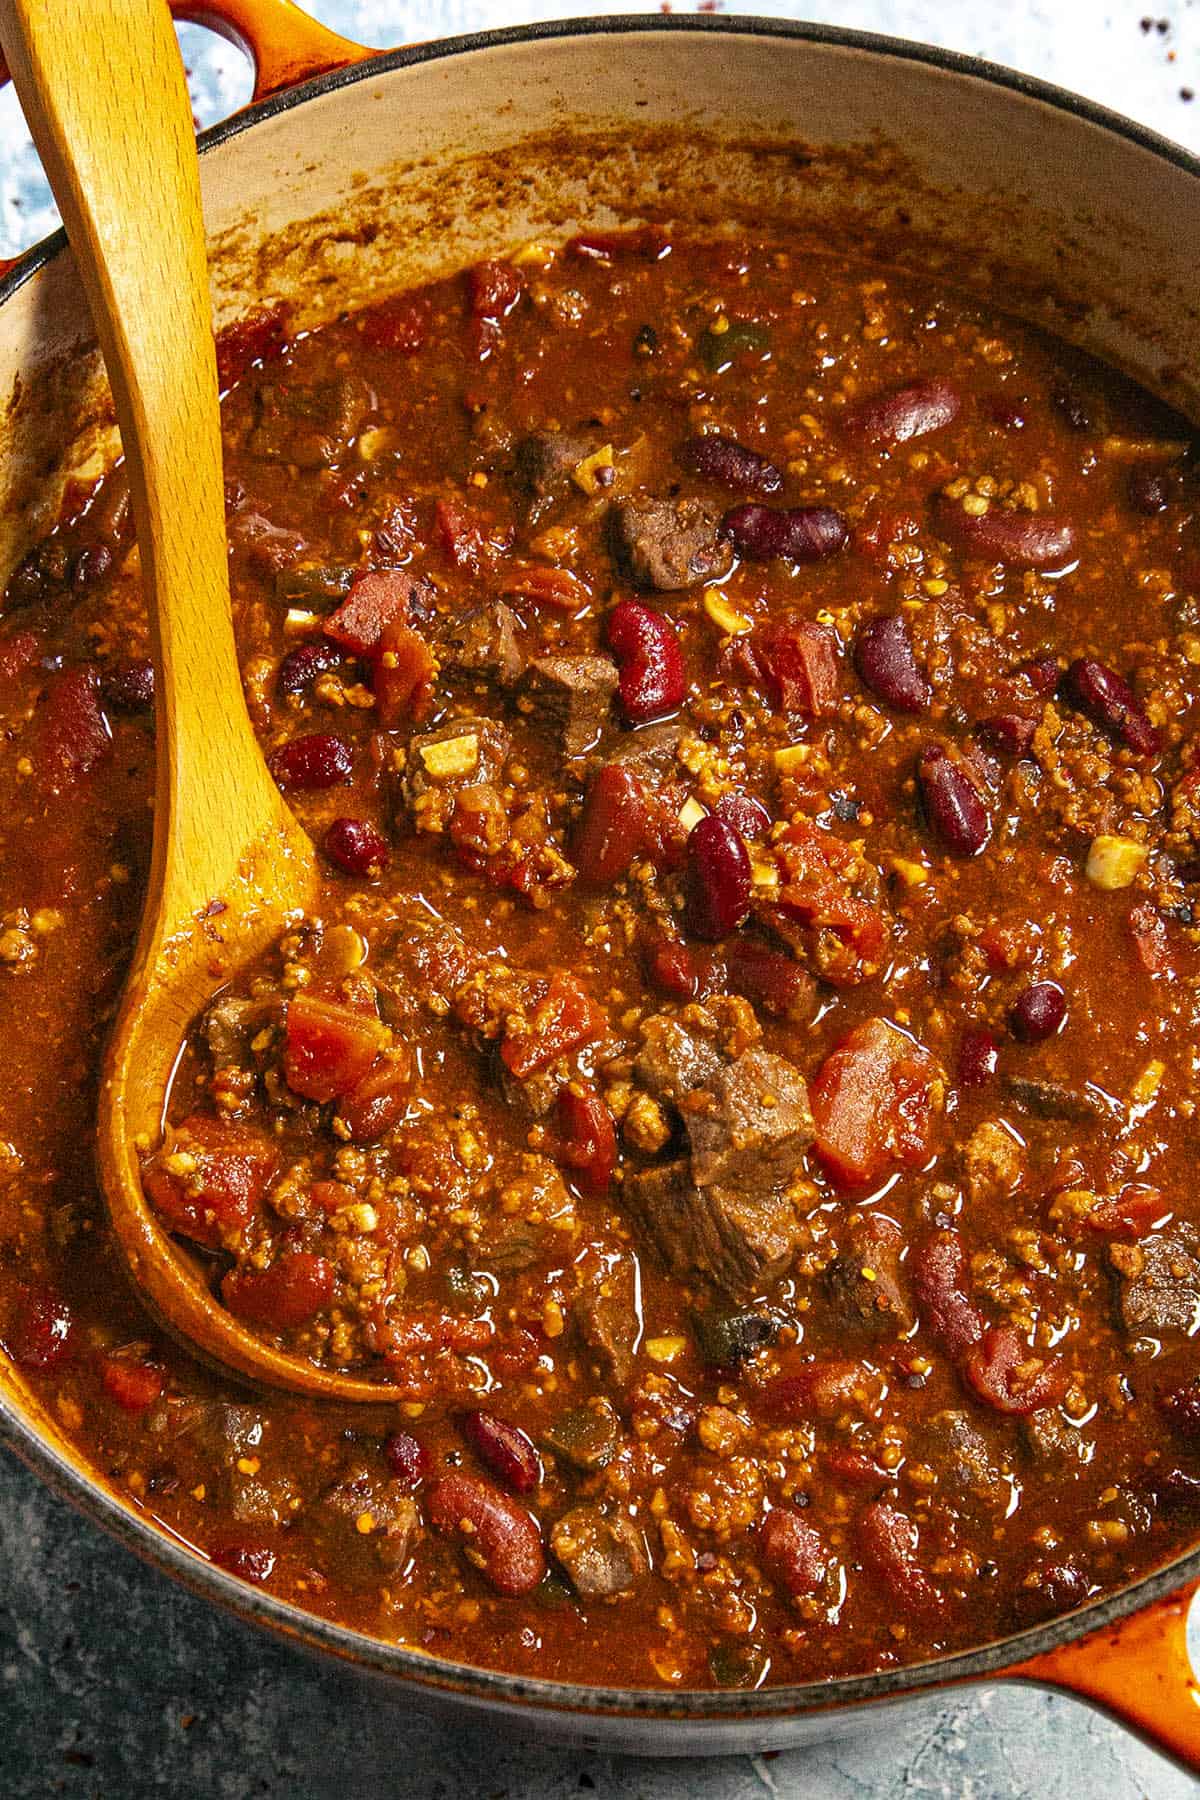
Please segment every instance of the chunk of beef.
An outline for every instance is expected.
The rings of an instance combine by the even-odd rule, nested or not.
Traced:
[[[306,1513],[306,1522],[326,1561],[354,1585],[368,1585],[401,1570],[408,1559],[419,1526],[416,1502],[405,1490],[405,1484],[363,1467],[352,1469],[330,1487]]]
[[[733,562],[732,548],[718,533],[720,518],[718,511],[695,499],[668,500],[644,498],[620,500],[609,511],[610,546],[619,570],[640,587],[660,591],[676,591],[725,576]]]
[[[923,1459],[942,1471],[941,1490],[949,1501],[968,1512],[1002,1513],[1011,1500],[1011,1489],[986,1440],[965,1411],[946,1409],[935,1414],[929,1421],[922,1439],[921,1452]]]
[[[654,1015],[642,1024],[642,1044],[634,1068],[635,1077],[654,1097],[678,1105],[683,1096],[712,1083],[721,1067],[721,1058],[714,1041],[693,1032],[670,1015]]]
[[[1010,1075],[1002,1081],[1005,1091],[1025,1113],[1034,1118],[1064,1120],[1081,1123],[1093,1122],[1108,1116],[1108,1109],[1100,1098],[1084,1087],[1070,1088],[1058,1082]]]
[[[498,721],[483,717],[461,717],[430,732],[414,736],[409,745],[403,786],[418,830],[444,831],[452,811],[454,793],[465,787],[494,783],[500,775],[511,744],[508,730]]]
[[[619,680],[615,663],[604,655],[549,655],[538,658],[529,665],[523,684],[522,708],[536,721],[547,721],[558,737],[560,750],[566,758],[577,758],[596,746],[606,723]]]
[[[584,1472],[593,1472],[605,1468],[617,1450],[620,1433],[617,1417],[610,1401],[602,1397],[592,1399],[587,1405],[569,1408],[554,1419],[545,1432],[544,1442],[560,1461]]]
[[[597,446],[594,442],[579,434],[560,431],[545,431],[531,434],[518,445],[515,458],[515,473],[520,484],[539,500],[553,499],[564,492],[570,481],[573,470],[590,455]]]
[[[605,761],[625,765],[644,780],[667,777],[674,772],[678,750],[685,729],[679,718],[651,724],[635,731],[624,732],[605,754]]]
[[[215,1067],[242,1066],[248,1061],[252,1039],[270,1022],[280,1016],[280,1007],[276,1002],[255,1000],[244,996],[229,994],[217,998],[205,1014],[202,1027],[206,1043]]]
[[[1193,1333],[1200,1325],[1200,1232],[1182,1222],[1168,1232],[1147,1238],[1136,1244],[1113,1243],[1108,1246],[1108,1259],[1117,1279],[1119,1316],[1124,1329],[1133,1335],[1173,1332]]]
[[[794,1176],[804,1149],[815,1135],[806,1084],[795,1066],[780,1056],[758,1049],[749,1049],[728,1066],[721,1067],[704,1087],[712,1102],[702,1106],[700,1094],[691,1094],[682,1109],[691,1143],[693,1172],[697,1186],[738,1185],[753,1193],[788,1182]]]
[[[214,1500],[225,1507],[239,1524],[274,1528],[292,1524],[302,1504],[301,1492],[292,1477],[280,1471],[273,1459],[262,1454],[265,1418],[254,1406],[218,1402],[204,1406],[198,1416],[185,1418],[183,1441],[188,1451],[197,1457],[197,1473]]]
[[[972,1201],[980,1202],[1013,1194],[1020,1187],[1025,1171],[1025,1157],[1023,1147],[1012,1133],[999,1122],[987,1120],[978,1126],[965,1145],[962,1153],[964,1176],[968,1194]]]
[[[602,1372],[620,1387],[626,1387],[633,1376],[635,1350],[640,1334],[640,1324],[636,1304],[636,1276],[632,1258],[627,1255],[619,1262],[596,1271],[574,1304],[573,1315],[579,1333],[593,1354]]]
[[[309,469],[335,466],[344,456],[356,437],[360,425],[375,406],[375,395],[361,376],[346,374],[324,383],[298,384],[288,381],[261,386],[256,397],[257,420],[248,440],[248,449],[257,457]]]
[[[839,1317],[851,1328],[864,1328],[881,1335],[898,1335],[912,1328],[914,1317],[901,1267],[905,1239],[897,1223],[884,1215],[871,1213],[850,1229],[844,1247],[827,1270],[826,1280]]]
[[[626,1175],[622,1191],[627,1206],[673,1276],[686,1281],[698,1275],[734,1296],[750,1293],[785,1272],[795,1251],[797,1223],[793,1207],[781,1193],[768,1190],[754,1196],[712,1185],[699,1189],[694,1182],[689,1158]]]
[[[1093,1445],[1079,1428],[1068,1423],[1057,1407],[1047,1407],[1020,1419],[1018,1428],[1024,1449],[1031,1460],[1046,1477],[1057,1479],[1091,1460]]]
[[[648,1562],[642,1537],[633,1522],[620,1515],[607,1516],[595,1505],[582,1504],[571,1509],[556,1522],[551,1531],[551,1550],[581,1597],[589,1599],[613,1599],[631,1592],[637,1580],[647,1571]]]
[[[490,682],[501,688],[510,688],[516,684],[524,671],[526,659],[520,645],[517,615],[502,601],[496,600],[474,609],[448,626],[439,646],[439,654],[443,669],[452,674]]]

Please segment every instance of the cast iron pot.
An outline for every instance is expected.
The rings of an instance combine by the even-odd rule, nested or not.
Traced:
[[[347,305],[537,238],[655,218],[702,230],[802,226],[965,284],[1122,366],[1192,416],[1200,416],[1195,346],[1200,275],[1200,163],[1169,143],[1070,95],[969,59],[881,38],[781,21],[640,16],[527,27],[374,55],[312,23],[287,0],[185,0],[172,10],[239,41],[255,62],[255,102],[202,139],[202,168],[218,323],[281,299],[307,325]],[[158,1528],[82,1461],[11,1368],[0,1365],[0,1434],[61,1495],[193,1591],[318,1653],[348,1662],[419,1704],[465,1707],[545,1738],[655,1755],[754,1752],[847,1733],[961,1684],[1011,1678],[1066,1687],[1106,1707],[1200,1770],[1200,1710],[1186,1651],[1187,1611],[1200,1586],[1200,1549],[1065,1618],[970,1652],[869,1676],[738,1693],[589,1689],[468,1668],[341,1629],[243,1584]],[[0,391],[8,405],[0,468],[0,567],[6,567],[53,522],[68,477],[99,472],[117,452],[111,409],[70,255],[60,233],[9,267],[0,283]]]

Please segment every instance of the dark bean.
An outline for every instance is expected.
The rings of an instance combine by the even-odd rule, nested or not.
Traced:
[[[348,817],[341,817],[332,822],[326,834],[323,847],[326,855],[339,867],[349,874],[361,877],[376,875],[388,864],[390,854],[387,842],[381,834],[367,822]]]
[[[1052,655],[1047,654],[1027,660],[1012,672],[1026,681],[1032,689],[1035,695],[1040,698],[1049,696],[1058,685],[1060,673],[1057,663]]]
[[[114,664],[104,672],[101,681],[102,696],[107,704],[117,710],[129,712],[145,711],[153,706],[155,695],[155,675],[153,663],[144,659],[131,659]]]
[[[1028,401],[1020,399],[1011,399],[1006,396],[1000,395],[992,399],[987,406],[988,415],[996,425],[1005,430],[1012,431],[1024,430],[1027,421]]]
[[[927,709],[932,699],[932,689],[916,658],[907,624],[902,614],[896,613],[868,621],[858,632],[854,650],[855,664],[860,677],[871,692],[895,710],[908,713],[919,713]]]
[[[4,1346],[15,1363],[23,1369],[45,1371],[58,1367],[72,1350],[75,1325],[73,1314],[66,1301],[55,1291],[47,1286],[31,1284],[19,1288],[12,1314],[2,1333]]]
[[[1200,1377],[1194,1377],[1190,1381],[1159,1393],[1157,1400],[1158,1407],[1173,1428],[1179,1435],[1195,1444],[1200,1444]]]
[[[316,677],[337,667],[342,660],[343,652],[332,643],[320,641],[301,645],[289,652],[282,660],[278,674],[278,689],[282,695],[296,695],[304,692]]]
[[[961,399],[956,389],[944,379],[934,378],[910,384],[869,401],[848,416],[847,425],[881,443],[898,444],[926,435],[951,423],[961,410]]]
[[[607,618],[607,639],[618,664],[620,701],[627,718],[635,724],[646,723],[678,708],[686,697],[687,683],[680,640],[671,619],[636,600],[622,599]]]
[[[298,737],[276,749],[268,759],[271,771],[277,782],[283,789],[325,789],[350,783],[352,777],[353,761],[351,750],[341,739],[327,733],[313,733]]]
[[[719,940],[735,930],[749,915],[752,883],[750,861],[746,846],[738,831],[712,813],[697,823],[688,836],[688,892],[685,920],[692,935],[711,941]]]
[[[783,509],[748,504],[729,510],[722,522],[722,533],[731,540],[739,556],[751,560],[785,559],[794,563],[813,563],[835,554],[845,546],[850,534],[846,517],[836,509],[822,507]]]
[[[1015,713],[1003,713],[981,721],[976,728],[976,735],[984,746],[1001,754],[1019,757],[1027,754],[1037,729],[1037,721]]]
[[[917,771],[920,792],[926,815],[935,833],[954,855],[975,856],[987,845],[991,830],[990,819],[978,791],[965,773],[940,746],[930,745],[920,754]]]
[[[824,1579],[829,1560],[823,1541],[816,1530],[791,1507],[777,1506],[767,1516],[759,1529],[759,1549],[765,1571],[791,1598],[801,1598],[815,1593]]]
[[[1030,985],[1017,998],[1010,1012],[1010,1024],[1014,1034],[1027,1043],[1041,1042],[1057,1033],[1066,1018],[1067,1007],[1064,992],[1054,983],[1046,981]]]
[[[276,1560],[276,1552],[267,1545],[241,1542],[228,1542],[212,1547],[211,1554],[214,1563],[245,1582],[259,1584],[265,1582],[273,1572]]]
[[[771,816],[762,802],[752,796],[736,792],[730,792],[720,796],[713,809],[715,815],[729,825],[747,842],[755,842],[764,838],[771,825]]]
[[[400,1430],[388,1436],[384,1443],[384,1453],[392,1478],[408,1493],[413,1493],[430,1470],[430,1459],[427,1452],[417,1439],[407,1432]]]
[[[959,1086],[970,1089],[984,1086],[994,1077],[998,1064],[998,1044],[992,1034],[984,1028],[971,1028],[965,1032],[960,1045],[957,1070]]]
[[[1064,568],[1074,559],[1076,552],[1076,530],[1068,520],[1051,515],[1004,510],[994,505],[979,515],[966,512],[959,502],[943,497],[938,506],[939,526],[969,554],[1018,568],[1055,570]]]
[[[487,1483],[467,1475],[452,1473],[441,1478],[429,1494],[427,1510],[431,1525],[438,1533],[459,1538],[470,1560],[500,1593],[513,1598],[531,1592],[545,1576],[545,1559],[538,1527],[531,1516]]]
[[[1067,697],[1094,722],[1137,754],[1154,755],[1160,748],[1159,733],[1151,723],[1128,685],[1120,675],[1095,658],[1077,658],[1067,669],[1063,684]]]
[[[1172,482],[1169,473],[1161,469],[1134,467],[1129,473],[1127,480],[1127,496],[1130,507],[1137,513],[1147,516],[1153,516],[1165,510],[1169,506],[1172,496]]]
[[[6,606],[11,609],[33,604],[61,593],[67,585],[70,568],[70,554],[64,542],[52,539],[35,546],[17,565],[10,576],[5,591]]]
[[[718,485],[734,490],[768,496],[780,491],[784,478],[778,468],[757,452],[742,445],[735,440],[717,435],[698,435],[685,440],[677,453],[680,464],[693,473]]]
[[[464,1415],[460,1422],[463,1435],[487,1468],[511,1490],[518,1493],[532,1492],[542,1481],[542,1466],[537,1450],[523,1430],[484,1411],[473,1411]]]

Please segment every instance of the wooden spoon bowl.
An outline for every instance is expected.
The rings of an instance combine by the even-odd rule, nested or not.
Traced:
[[[169,1089],[185,1037],[214,992],[317,901],[318,883],[313,845],[290,814],[266,768],[247,716],[233,634],[225,531],[218,390],[198,174],[190,106],[168,8],[154,0],[0,0],[0,41],[69,236],[104,354],[127,462],[156,667],[157,769],[153,862],[141,933],[103,1068],[98,1121],[98,1163],[113,1232],[131,1278],[156,1319],[203,1358],[249,1379],[319,1398],[376,1403],[398,1397],[395,1387],[327,1369],[272,1347],[236,1319],[213,1295],[198,1261],[170,1240],[145,1201],[139,1159],[161,1140]]]

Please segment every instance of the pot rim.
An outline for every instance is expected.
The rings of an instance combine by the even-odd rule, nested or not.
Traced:
[[[1200,1577],[1200,1544],[1107,1597],[1006,1638],[915,1664],[877,1672],[749,1691],[613,1688],[531,1678],[443,1659],[339,1625],[248,1585],[209,1561],[199,1547],[138,1512],[95,1475],[38,1432],[31,1419],[0,1391],[0,1439],[55,1493],[130,1549],[205,1600],[296,1644],[386,1677],[477,1704],[528,1707],[547,1713],[635,1718],[693,1725],[839,1712],[878,1700],[979,1680],[1109,1626]],[[1060,86],[966,54],[881,34],[801,21],[745,16],[642,14],[554,20],[458,35],[380,53],[271,95],[199,134],[202,155],[292,108],[379,74],[513,45],[590,36],[649,34],[767,37],[861,52],[876,58],[916,63],[989,87],[1006,89],[1110,133],[1199,179],[1200,157],[1150,129]],[[61,228],[17,258],[0,282],[0,306],[68,247]]]

